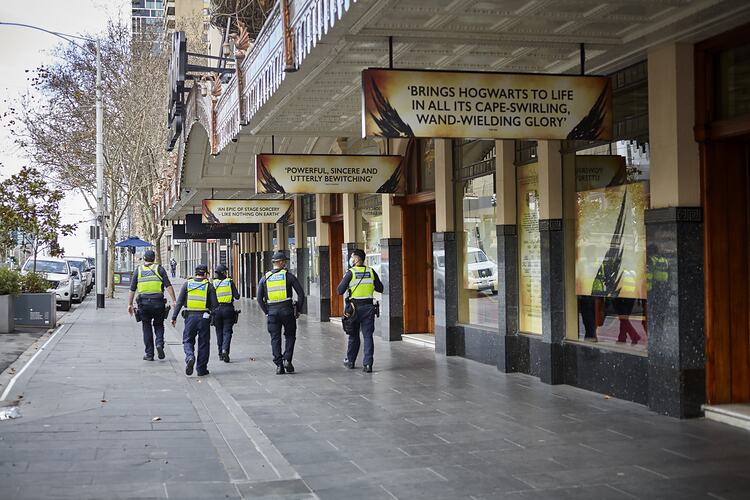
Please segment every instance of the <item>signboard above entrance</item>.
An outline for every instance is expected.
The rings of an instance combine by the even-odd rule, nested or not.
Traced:
[[[272,224],[289,222],[293,217],[293,200],[228,200],[206,199],[202,201],[202,222],[206,224],[222,224],[265,223]]]
[[[404,70],[366,69],[362,73],[363,93],[362,125],[364,136],[446,138],[476,138],[562,140],[612,140],[612,85],[608,77],[531,74],[486,73]]]
[[[291,193],[295,194],[318,193],[404,193],[406,185],[405,176],[401,162],[403,157],[396,155],[305,155],[283,154],[256,154],[256,193]]]

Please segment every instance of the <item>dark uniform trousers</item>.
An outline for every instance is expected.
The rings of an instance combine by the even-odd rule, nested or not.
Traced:
[[[354,363],[358,355],[361,342],[359,332],[361,332],[364,342],[363,365],[373,365],[374,347],[373,337],[375,322],[375,307],[370,301],[362,301],[352,300],[355,306],[354,325],[358,333],[353,335],[348,335],[347,357],[347,361]]]
[[[190,359],[196,358],[195,351],[196,335],[198,342],[198,350],[196,362],[196,366],[198,374],[207,372],[207,368],[210,352],[210,318],[203,318],[203,312],[188,312],[184,322],[185,325],[183,333],[183,346],[186,362]]]
[[[154,333],[156,337],[156,347],[164,347],[164,336],[165,306],[162,298],[151,299],[145,298],[139,301],[138,308],[140,312],[144,346],[145,346],[145,355],[154,357]]]
[[[276,365],[281,365],[283,361],[291,362],[293,357],[296,334],[296,320],[293,308],[291,302],[275,305],[269,305],[269,310],[267,320],[267,326],[271,339],[272,354]],[[282,326],[285,340],[285,348],[282,356],[281,345]]]
[[[225,352],[229,353],[231,341],[233,333],[233,327],[235,315],[235,310],[233,304],[220,304],[218,308],[214,311],[214,315],[213,319],[216,330],[217,343],[219,352]]]

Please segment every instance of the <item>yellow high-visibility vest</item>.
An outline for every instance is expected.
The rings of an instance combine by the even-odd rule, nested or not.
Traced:
[[[232,279],[228,277],[222,280],[216,279],[213,282],[215,289],[216,289],[217,299],[219,303],[232,303],[233,299],[231,282],[232,284]]]
[[[199,281],[192,278],[187,281],[187,309],[197,311],[207,311],[207,305],[208,287],[209,283],[207,279]]]
[[[150,293],[162,293],[162,277],[159,275],[157,266],[144,266],[138,266],[137,283],[137,290],[139,294]]]
[[[351,292],[351,298],[358,299],[372,299],[375,291],[375,276],[374,271],[370,268],[357,266],[351,268],[352,278],[349,284],[349,289]]]
[[[287,273],[286,269],[275,272],[267,272],[265,276],[266,278],[267,301],[269,304],[287,302],[293,299],[287,295],[287,281],[286,277]]]

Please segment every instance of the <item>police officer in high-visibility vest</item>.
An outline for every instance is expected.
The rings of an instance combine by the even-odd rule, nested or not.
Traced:
[[[364,265],[366,254],[360,249],[355,249],[351,254],[349,260],[350,269],[346,272],[337,289],[339,295],[347,294],[349,300],[354,307],[353,320],[353,334],[348,335],[347,356],[344,363],[346,367],[353,369],[359,352],[360,344],[360,329],[364,340],[363,371],[368,373],[372,372],[374,349],[373,337],[376,308],[373,297],[375,292],[383,293],[383,285],[377,273],[371,268]]]
[[[214,312],[213,321],[216,331],[216,336],[219,354],[219,359],[227,363],[230,362],[229,354],[231,341],[233,333],[233,327],[236,317],[236,312],[233,304],[233,300],[241,298],[232,278],[227,276],[227,267],[220,263],[215,269],[215,274],[213,282],[218,302],[218,307]]]
[[[258,284],[258,301],[261,308],[267,317],[267,328],[271,338],[272,352],[277,374],[294,373],[294,367],[292,362],[296,337],[296,321],[305,302],[305,293],[295,275],[285,269],[286,257],[284,253],[277,251],[272,256],[273,270],[266,273]],[[282,326],[285,340],[285,348],[282,355],[281,342]],[[293,290],[297,297],[297,302],[293,304]]]
[[[165,359],[164,346],[164,322],[166,318],[166,301],[164,295],[165,290],[170,296],[172,305],[175,305],[175,293],[165,269],[161,266],[154,265],[155,257],[155,251],[147,250],[144,254],[144,264],[140,266],[133,272],[128,299],[128,314],[134,315],[133,302],[137,291],[138,296],[136,301],[138,306],[137,316],[141,322],[145,352],[143,359],[147,361],[154,361],[154,334],[156,337],[156,349],[159,359]]]
[[[197,363],[197,376],[209,375],[208,366],[210,351],[210,313],[218,307],[218,303],[215,290],[212,284],[207,278],[208,269],[206,265],[200,264],[195,269],[195,276],[187,281],[181,289],[171,321],[172,326],[176,326],[176,319],[182,307],[186,306],[183,316],[185,324],[183,334],[183,348],[185,355],[186,375],[192,375],[194,367]],[[195,349],[196,335],[198,339],[198,350],[196,363]]]

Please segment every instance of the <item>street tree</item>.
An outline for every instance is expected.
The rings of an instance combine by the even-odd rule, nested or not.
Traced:
[[[51,256],[61,256],[64,250],[59,244],[59,238],[73,234],[76,228],[75,224],[63,224],[60,209],[60,204],[64,197],[64,191],[50,186],[45,177],[38,169],[26,166],[19,172],[0,182],[0,192],[4,194],[0,201],[0,241],[7,245],[16,240],[13,235],[21,235],[21,245],[29,248],[33,257],[33,267],[31,271],[36,272],[36,259],[40,252],[46,249]]]

